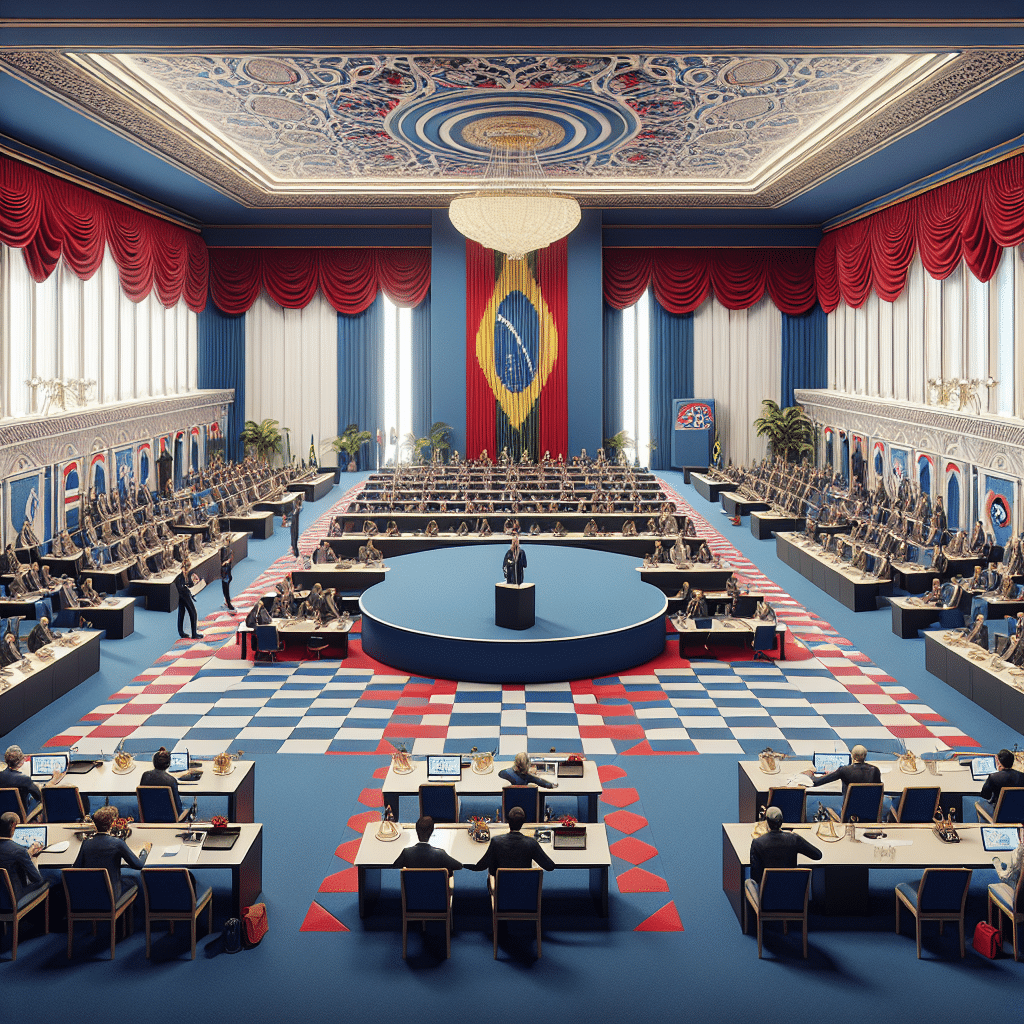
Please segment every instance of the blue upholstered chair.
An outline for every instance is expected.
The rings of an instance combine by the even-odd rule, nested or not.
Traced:
[[[784,822],[791,823],[806,822],[806,801],[807,789],[801,785],[794,787],[773,787],[769,789],[766,807],[778,807],[782,812]]]
[[[257,624],[254,628],[252,645],[254,654],[254,662],[259,660],[260,655],[266,655],[268,660],[272,662],[276,660],[276,654],[284,647],[279,637],[277,626],[273,624]]]
[[[540,807],[541,803],[539,787],[535,785],[509,785],[502,790],[502,818],[507,822],[509,811],[514,807],[520,807],[526,814],[525,822],[534,823],[541,821]]]
[[[994,824],[1019,824],[1024,823],[1024,787],[1004,787],[1000,791],[998,800],[993,811],[989,812],[986,806],[979,801],[975,803],[975,808],[979,818]]]
[[[933,821],[938,810],[941,797],[941,787],[905,787],[902,793],[898,805],[890,808],[888,815],[889,820],[898,823],[927,823]]]
[[[459,801],[455,785],[446,783],[424,784],[419,787],[419,817],[429,816],[437,823],[457,823],[459,819]]]
[[[784,932],[788,934],[788,925],[792,920],[801,922],[803,938],[803,958],[808,958],[808,908],[811,878],[811,868],[765,868],[760,885],[752,879],[746,879],[744,891],[746,901],[753,909],[757,918],[757,940],[758,958],[762,958],[762,945],[763,925],[765,921],[782,921]],[[744,914],[744,932],[746,928],[746,914]]]
[[[884,796],[884,788],[882,783],[851,783],[848,787],[844,796],[840,818],[845,823],[855,819],[859,822],[876,822],[880,820]]]
[[[70,823],[82,821],[86,817],[86,813],[78,787],[51,786],[41,788],[42,804],[47,822]]]
[[[40,815],[42,811],[42,804],[37,804],[30,812],[26,812],[20,792],[17,788],[0,788],[0,814],[11,812],[17,813],[22,823],[26,823]]]
[[[42,886],[26,893],[16,902],[12,883],[7,870],[0,867],[0,919],[5,931],[8,923],[12,924],[12,960],[16,960],[19,935],[19,921],[41,904],[44,906],[44,934],[49,934],[49,906],[48,902],[50,883],[45,881]]]
[[[446,940],[446,959],[451,957],[452,906],[452,881],[446,868],[403,868],[400,873],[402,905],[402,959],[407,957],[407,934],[409,921],[419,921],[423,927],[427,921],[444,921]]]
[[[764,652],[773,649],[775,645],[776,626],[773,622],[768,624],[755,626],[752,644],[754,653],[754,660],[760,658],[767,661],[770,660]]]
[[[896,933],[900,933],[900,913],[901,905],[909,909],[915,918],[916,932],[917,958],[921,959],[921,925],[923,920],[934,920],[939,922],[941,936],[944,923],[948,921],[956,921],[959,929],[960,951],[961,958],[965,955],[964,914],[966,900],[973,869],[961,868],[927,868],[917,886],[904,882],[896,886],[895,892],[896,898],[895,911]]]
[[[169,786],[144,786],[136,788],[140,823],[174,823],[183,820],[187,812],[186,808],[179,813],[174,802],[172,790]]]
[[[95,924],[99,921],[110,922],[110,958],[114,960],[116,939],[116,921],[124,916],[125,934],[129,934],[133,928],[133,906],[138,893],[138,886],[132,881],[122,880],[122,895],[115,901],[109,874],[105,868],[64,868],[61,874],[66,898],[68,929],[67,957],[72,957],[73,931],[75,922],[85,920]]]
[[[988,885],[988,923],[992,925],[993,907],[997,913],[1001,944],[1002,942],[1002,920],[1004,916],[1010,920],[1012,927],[1012,941],[1014,960],[1019,960],[1018,924],[1024,923],[1024,871],[1017,879],[1016,887],[1011,887],[1007,882],[999,882]]]
[[[197,932],[197,921],[203,910],[207,909],[207,935],[212,932],[213,917],[212,888],[208,886],[200,891],[196,890],[192,876],[187,868],[145,868],[141,873],[142,886],[144,894],[146,919],[146,958],[151,956],[151,925],[154,920],[167,920],[170,924],[170,930],[173,934],[175,921],[186,921],[191,924],[191,959],[195,959]]]
[[[502,921],[534,921],[536,928],[537,958],[541,958],[541,906],[543,871],[539,868],[499,868],[493,876],[488,875],[488,889],[491,901],[494,956],[497,960],[498,942],[498,924]]]

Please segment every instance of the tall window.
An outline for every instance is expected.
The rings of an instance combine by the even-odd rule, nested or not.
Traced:
[[[622,377],[622,426],[635,441],[635,450],[632,454],[642,462],[648,457],[648,446],[651,436],[650,394],[650,306],[648,289],[635,305],[623,310]]]
[[[383,426],[390,438],[397,435],[399,447],[414,428],[413,420],[412,347],[412,309],[395,306],[384,294],[383,301],[384,338],[383,367]],[[402,459],[414,457],[416,452],[401,451]]]

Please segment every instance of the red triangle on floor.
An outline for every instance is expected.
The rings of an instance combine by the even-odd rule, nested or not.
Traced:
[[[358,892],[358,868],[352,867],[326,877],[317,891],[328,893]]]
[[[382,779],[386,778],[389,770],[389,766],[381,766],[374,770],[372,777],[376,779]]]
[[[639,798],[637,790],[633,788],[623,787],[621,788],[605,788],[602,793],[600,798],[603,803],[622,808],[629,805],[638,802]]]
[[[655,754],[648,741],[645,738],[643,741],[628,749],[621,752],[622,755],[651,755]]]
[[[338,846],[335,851],[336,856],[353,864],[361,843],[361,839],[355,839]]]
[[[367,788],[362,790],[358,798],[359,803],[369,807],[382,807],[383,803],[382,790],[377,788]]]
[[[658,855],[658,851],[654,846],[630,836],[613,843],[610,848],[610,852],[616,857],[627,861],[633,865],[637,865]]]
[[[627,773],[624,769],[616,765],[607,764],[598,766],[598,775],[601,782],[606,783],[613,780],[626,777]]]
[[[315,901],[311,905],[300,928],[304,932],[346,932],[350,930]]]
[[[369,823],[380,820],[381,816],[380,812],[372,810],[353,815],[349,818],[347,823],[349,827],[362,834]]]
[[[670,902],[654,913],[633,930],[637,931],[684,931],[674,900]]]
[[[618,831],[627,834],[632,834],[647,826],[649,822],[645,817],[626,810],[618,810],[604,815],[605,824]]]
[[[669,886],[666,880],[639,867],[634,867],[616,877],[617,885],[621,893],[656,892],[669,892]]]

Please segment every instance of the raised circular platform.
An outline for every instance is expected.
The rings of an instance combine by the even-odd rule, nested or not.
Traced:
[[[393,559],[385,581],[365,591],[360,599],[362,648],[373,659],[410,673],[430,677],[492,683],[561,681],[612,675],[650,660],[664,651],[667,599],[661,591],[641,581],[634,558],[606,552],[535,544],[522,543],[528,559],[526,580],[536,585],[536,625],[525,631],[504,630],[494,624],[494,585],[502,580],[501,563],[505,548],[494,546],[425,551]]]

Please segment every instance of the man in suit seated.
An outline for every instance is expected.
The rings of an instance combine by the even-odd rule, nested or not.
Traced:
[[[811,844],[800,835],[794,832],[782,830],[783,818],[781,809],[773,806],[767,809],[765,817],[769,831],[752,840],[750,850],[750,880],[759,888],[765,868],[793,868],[797,866],[797,855],[803,855],[813,860],[821,860],[823,855],[821,850]]]
[[[417,843],[402,850],[395,862],[395,868],[430,868],[443,867],[447,869],[450,876],[454,870],[461,870],[462,864],[454,859],[445,851],[431,845],[429,841],[434,829],[433,819],[429,816],[422,816],[416,821]]]
[[[1006,787],[1024,787],[1024,773],[1014,769],[1014,753],[1004,747],[997,753],[996,757],[999,767],[997,771],[989,775],[982,787],[981,798],[977,803],[986,809],[990,815],[994,814],[1001,790]]]
[[[866,762],[867,749],[862,745],[858,744],[853,747],[851,751],[852,763],[841,767],[834,772],[821,776],[815,776],[813,768],[802,773],[812,778],[812,787],[818,787],[839,779],[842,784],[842,791],[845,797],[847,787],[852,783],[881,783],[881,774],[878,768]]]
[[[500,868],[529,868],[535,863],[546,871],[554,870],[555,864],[542,848],[535,838],[523,835],[521,830],[526,818],[525,811],[520,807],[514,807],[509,810],[507,817],[509,832],[492,837],[487,849],[476,865],[466,865],[471,870],[488,870],[492,875]]]
[[[49,884],[40,874],[37,863],[39,856],[43,849],[41,844],[35,843],[28,849],[13,841],[15,830],[20,821],[16,812],[6,812],[0,818],[0,868],[6,869],[13,887],[15,901],[19,902],[26,898],[32,899],[46,889]]]

